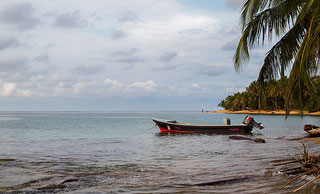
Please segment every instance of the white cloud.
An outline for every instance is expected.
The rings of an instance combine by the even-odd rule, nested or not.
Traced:
[[[148,80],[145,82],[135,82],[129,85],[128,88],[131,89],[136,89],[138,88],[143,89],[147,92],[153,92],[155,90],[156,86],[157,86],[153,80]]]
[[[195,83],[194,84],[193,82],[192,87],[197,88],[201,87],[198,85],[200,84]]]
[[[104,80],[104,87],[106,91],[107,95],[123,95],[123,93],[122,93],[124,90],[126,86],[125,85],[121,83],[116,80],[112,80],[108,78],[109,79]]]
[[[73,87],[73,92],[76,93],[80,93],[84,88],[88,86],[88,84],[86,82],[80,81],[76,83]],[[57,89],[59,90],[56,92],[61,93],[61,91],[58,91],[61,89]]]
[[[10,83],[2,82],[2,79],[0,82],[0,96],[5,97],[10,97],[13,93],[15,89],[16,85],[15,83]]]
[[[229,83],[221,83],[222,88],[223,86],[224,91],[230,94],[236,93],[237,92],[241,92],[245,91],[245,87],[241,87],[237,86],[236,85],[232,83],[233,84]]]
[[[104,84],[106,84],[106,85],[111,87],[114,88],[119,88],[123,86],[124,85],[119,82],[115,80],[112,80],[108,78],[105,80],[104,79]]]
[[[118,28],[127,33],[131,41],[144,41],[147,45],[152,44],[156,45],[157,44],[163,48],[165,45],[169,46],[165,48],[169,48],[172,45],[187,39],[188,37],[197,40],[197,39],[210,36],[213,33],[218,30],[217,20],[206,16],[191,16],[180,14],[182,15],[177,15],[167,20],[147,20],[141,23],[135,24],[119,24]],[[168,43],[166,44],[160,44],[164,42]],[[194,37],[189,36],[199,35]],[[193,33],[187,33],[191,31]]]

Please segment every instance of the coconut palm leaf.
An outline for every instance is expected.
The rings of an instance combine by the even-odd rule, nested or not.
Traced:
[[[258,77],[258,81],[261,82],[269,81],[277,78],[281,71],[284,72],[288,67],[296,55],[299,49],[301,43],[305,34],[305,30],[301,25],[297,24],[286,33],[268,52],[264,60],[264,64],[262,66]]]
[[[243,5],[247,6],[243,11],[242,16],[243,14],[242,22],[245,27],[234,56],[234,62],[236,71],[239,71],[242,65],[250,59],[249,52],[248,48],[252,48],[256,45],[265,43],[264,42],[267,36],[268,40],[272,40],[273,35],[279,36],[280,34],[284,33],[287,28],[291,25],[293,25],[293,21],[295,17],[297,17],[298,12],[295,6],[292,6],[292,2],[286,1],[279,4],[275,7],[269,8],[261,12],[256,14],[249,22],[245,21],[248,19],[243,15],[253,14],[257,8],[253,8],[254,3],[249,0]],[[254,10],[249,12],[250,5]],[[259,8],[262,9],[265,5]],[[299,1],[295,0],[291,0],[294,1]]]
[[[294,95],[294,88],[298,91],[295,97],[298,101],[299,108],[302,113],[304,99],[303,98],[303,93],[306,91],[312,92],[312,85],[311,76],[316,73],[317,65],[316,58],[315,54],[318,49],[316,46],[317,41],[314,41],[314,36],[318,37],[320,35],[314,33],[318,31],[313,29],[318,27],[319,23],[318,19],[314,16],[312,17],[310,25],[301,45],[294,62],[290,75],[288,82],[288,87],[286,99],[286,111],[288,114]]]
[[[291,67],[288,82],[286,97],[285,96],[287,113],[295,101],[302,112],[302,110],[306,93],[312,92],[312,81],[310,77],[316,74],[319,66],[320,56],[320,0],[246,0],[243,5],[241,19],[243,32],[234,56],[234,66],[237,71],[250,59],[249,50],[260,44],[263,45],[265,39],[272,40],[273,37],[277,37],[279,40],[267,53],[259,74],[258,81],[262,90],[264,82],[276,79],[279,75],[284,76],[283,72]]]

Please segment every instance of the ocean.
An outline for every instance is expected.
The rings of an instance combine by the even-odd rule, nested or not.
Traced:
[[[299,139],[307,135],[303,130],[304,124],[320,125],[320,117],[314,116],[290,116],[286,121],[284,116],[274,115],[251,115],[258,122],[262,122],[266,127],[262,130],[253,130],[252,138],[265,138],[266,144],[240,140],[231,140],[228,135],[198,134],[175,134],[161,135],[150,118],[157,118],[174,120],[193,123],[223,123],[223,118],[230,118],[232,123],[241,123],[246,115],[240,114],[219,114],[192,112],[0,112],[0,193],[88,193],[92,194],[105,193],[274,193],[290,193],[299,186],[306,182],[302,179],[284,189],[279,188],[292,178],[278,172],[284,166],[275,166],[277,161],[291,159],[297,152],[296,147],[302,148]],[[317,183],[305,188],[300,193],[315,193],[320,192],[320,187]],[[305,142],[310,152],[319,153],[319,147],[311,142]]]

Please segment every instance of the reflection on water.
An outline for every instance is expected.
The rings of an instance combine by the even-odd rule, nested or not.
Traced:
[[[258,137],[266,140],[266,144],[259,144],[249,141],[230,140],[227,135],[190,134],[184,135],[173,134],[162,136],[156,128],[149,130],[153,126],[152,117],[199,123],[222,123],[223,117],[229,117],[233,123],[240,123],[246,115],[235,115],[169,112],[151,113],[87,113],[77,112],[73,113],[65,112],[42,113],[30,112],[8,112],[0,114],[0,158],[10,158],[16,160],[6,161],[0,161],[0,192],[9,193],[23,192],[28,193],[104,193],[108,192],[149,193],[199,193],[203,192],[218,193],[288,193],[306,182],[301,179],[296,187],[290,186],[284,189],[278,189],[287,182],[288,177],[276,172],[281,168],[273,165],[274,160],[290,158],[290,154],[296,153],[294,147],[301,146],[298,140],[291,141],[287,139],[303,137],[305,135],[302,129],[305,123],[320,124],[320,119],[316,117],[304,117],[304,121],[298,116],[291,117],[285,121],[283,116],[254,115],[255,121],[264,123],[266,128],[261,131],[253,131],[252,139]],[[300,193],[315,193],[320,187],[315,184]],[[319,148],[311,143],[307,143],[311,153]]]

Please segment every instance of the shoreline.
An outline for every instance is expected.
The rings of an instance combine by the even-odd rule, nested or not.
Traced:
[[[207,111],[203,113],[218,113],[235,114],[254,114],[271,115],[285,115],[285,111],[283,110],[275,110],[271,111],[259,110],[242,110],[238,111],[224,110],[218,110],[214,111]],[[315,112],[311,112],[303,111],[303,115],[320,116],[320,111]],[[290,111],[290,115],[298,115],[300,114],[299,111]]]
[[[217,113],[236,114],[252,114],[271,115],[285,115],[285,111],[283,110],[277,111],[273,111],[255,110],[243,110],[239,111],[221,110],[218,110],[214,111],[208,111],[203,113]],[[302,138],[303,141],[307,141],[312,142],[319,145],[320,143],[320,137],[306,137]],[[320,116],[320,111],[310,113],[304,110],[303,115]],[[299,111],[290,111],[290,115],[298,115],[300,114]],[[302,128],[301,130],[303,130]]]
[[[306,137],[301,140],[306,141],[312,142],[316,144],[320,144],[320,137]]]

